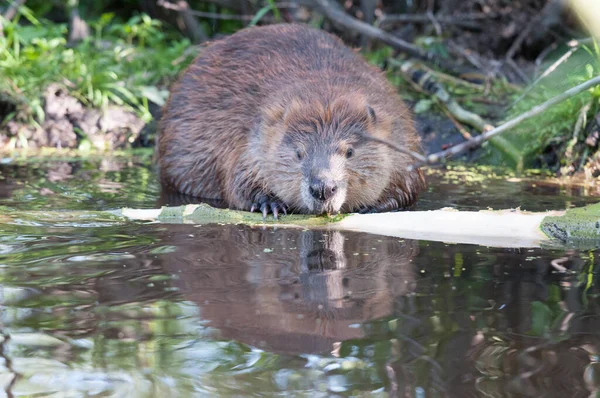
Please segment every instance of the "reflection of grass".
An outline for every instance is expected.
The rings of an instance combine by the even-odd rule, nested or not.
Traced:
[[[55,24],[35,17],[23,6],[19,16],[12,21],[3,20],[4,36],[0,36],[0,68],[3,72],[0,78],[0,94],[4,92],[23,104],[20,110],[39,123],[45,119],[40,97],[42,91],[49,83],[58,83],[67,87],[71,93],[86,105],[100,107],[112,103],[129,107],[136,110],[142,116],[149,120],[148,100],[160,104],[165,100],[165,92],[158,91],[156,86],[163,81],[174,77],[187,62],[172,63],[176,59],[182,56],[189,45],[188,40],[174,39],[163,31],[159,22],[144,15],[136,16],[125,22],[115,22],[113,14],[104,14],[98,19],[89,22],[93,33],[90,38],[72,48],[67,45],[66,38],[67,28],[65,24]],[[19,23],[19,18],[26,18],[28,23]]]
[[[109,209],[126,205],[147,207],[150,202],[152,207],[159,193],[159,183],[151,167],[149,159],[152,155],[150,150],[142,150],[127,154],[114,154],[110,157],[95,155],[83,157],[71,156],[69,152],[48,153],[48,156],[30,157],[21,156],[13,159],[13,164],[20,166],[13,169],[8,166],[0,173],[9,179],[15,178],[20,171],[26,170],[26,175],[21,174],[17,180],[27,180],[26,184],[15,186],[10,199],[3,204],[10,206],[17,202],[15,209],[42,210],[51,208],[65,210],[96,209],[100,210]],[[49,179],[49,172],[56,168],[64,174],[60,180]],[[49,195],[41,195],[42,191],[48,191]]]

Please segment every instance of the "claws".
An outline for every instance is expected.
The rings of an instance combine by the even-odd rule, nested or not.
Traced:
[[[265,219],[270,211],[273,215],[275,220],[278,220],[280,212],[282,212],[287,216],[287,209],[284,204],[265,195],[256,198],[255,202],[251,205],[250,212],[253,212],[259,209],[263,216],[263,219]]]
[[[263,219],[266,219],[267,213],[268,211],[267,204],[266,202],[262,204],[260,209],[263,215]]]
[[[362,208],[357,212],[360,214],[367,214],[373,212],[374,209],[371,207],[364,207],[366,208]]]

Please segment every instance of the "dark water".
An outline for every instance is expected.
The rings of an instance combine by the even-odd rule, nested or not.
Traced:
[[[398,239],[359,233],[280,230],[220,225],[168,225],[145,222],[120,223],[94,218],[84,224],[31,218],[28,210],[102,210],[122,207],[153,208],[165,202],[146,157],[98,161],[38,163],[7,162],[0,169],[0,256],[0,289],[1,299],[0,390],[7,397],[169,397],[236,396],[549,397],[594,397],[599,380],[600,320],[598,252],[499,249]],[[598,201],[586,191],[503,178],[454,172],[430,177],[431,186],[419,205],[422,209],[449,206],[466,209],[517,207],[529,210],[556,209]]]

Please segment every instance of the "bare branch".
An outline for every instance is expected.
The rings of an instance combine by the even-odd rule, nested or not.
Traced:
[[[177,24],[185,27],[181,30],[195,43],[200,43],[205,42],[208,38],[202,27],[195,17],[195,11],[191,9],[187,1],[183,0],[179,0],[175,3],[171,3],[166,0],[158,0],[157,5],[165,9],[176,11],[180,20]]]
[[[397,23],[427,23],[432,21],[427,14],[399,14],[397,15],[385,15],[376,22],[376,26],[383,28],[388,25],[391,25]],[[478,23],[473,21],[458,19],[452,17],[442,16],[435,17],[439,23],[449,25],[455,25],[467,28],[476,29],[480,30],[482,26]]]
[[[509,13],[507,12],[498,12],[494,13],[471,13],[448,16],[444,15],[439,15],[435,17],[438,22],[443,25],[454,25],[470,29],[480,30],[484,27],[478,21],[494,19]],[[375,24],[377,26],[382,28],[386,25],[390,25],[396,23],[427,23],[431,21],[429,16],[426,14],[389,14],[381,17]]]
[[[409,170],[427,165],[433,165],[448,157],[457,155],[469,149],[479,146],[484,142],[499,134],[516,126],[524,121],[540,114],[552,107],[591,88],[600,84],[600,75],[574,87],[555,97],[539,105],[511,120],[470,140],[440,152],[428,155],[426,162],[420,161],[410,166]]]
[[[435,64],[441,68],[456,74],[460,74],[460,70],[455,66],[431,52],[428,52],[414,45],[373,26],[354,18],[347,14],[343,8],[338,4],[330,0],[314,0],[314,2],[324,14],[328,18],[333,22],[342,26],[350,30],[380,41],[397,49],[413,57],[427,61]]]
[[[400,146],[390,141],[372,136],[366,133],[361,133],[357,133],[364,138],[368,140],[380,143],[389,147],[401,153],[407,154],[420,162],[427,162],[427,158],[424,156],[416,152]]]
[[[254,17],[254,15],[227,14],[207,12],[199,11],[191,9],[187,9],[185,11],[191,15],[202,18],[206,18],[218,20],[228,20],[251,21]],[[179,4],[175,4],[164,0],[158,0],[158,5],[166,9],[180,12],[184,10]],[[293,3],[279,3],[274,6],[279,9],[283,9],[298,8],[298,5]]]

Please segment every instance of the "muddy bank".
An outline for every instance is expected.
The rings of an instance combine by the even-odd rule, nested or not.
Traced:
[[[0,108],[3,118],[11,113],[16,112],[13,118],[0,124],[0,147],[8,149],[18,149],[27,148],[36,149],[48,147],[53,148],[79,148],[82,143],[89,142],[92,148],[99,150],[110,150],[127,148],[137,143],[143,135],[149,135],[153,124],[147,123],[133,112],[124,107],[112,104],[103,109],[85,107],[83,103],[76,98],[70,95],[66,89],[57,84],[52,84],[45,91],[43,95],[43,110],[45,115],[43,123],[32,123],[23,115],[24,111],[19,105],[5,100]]]

